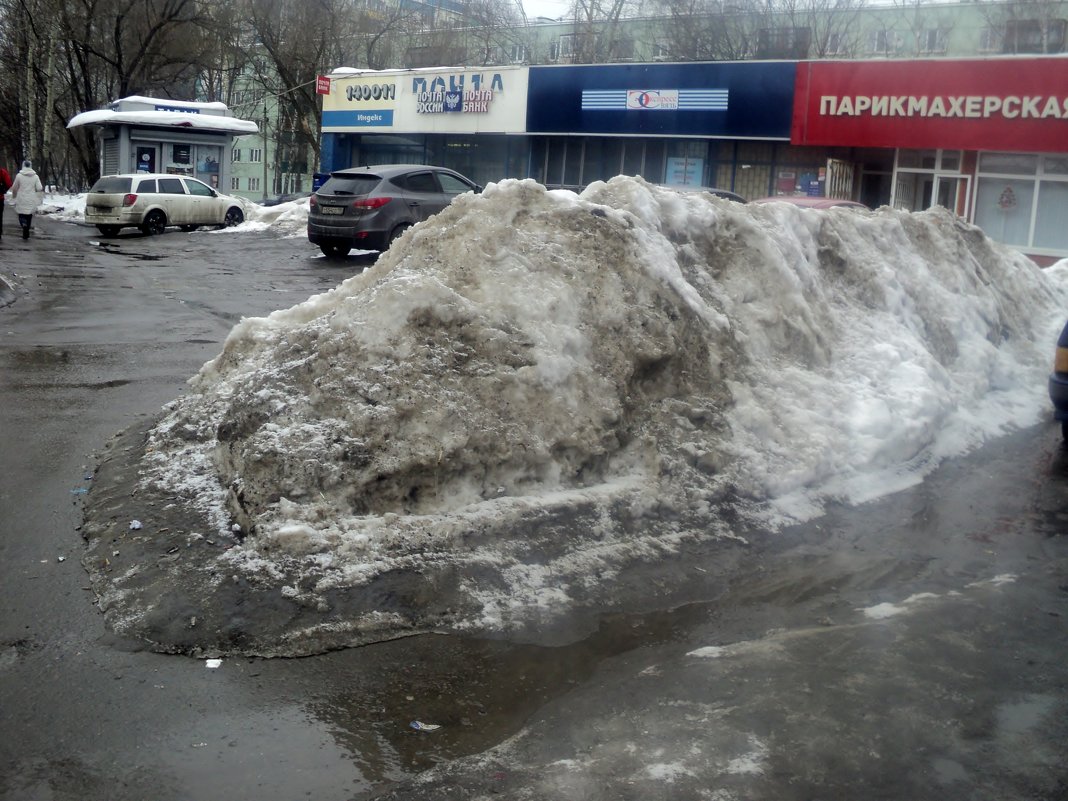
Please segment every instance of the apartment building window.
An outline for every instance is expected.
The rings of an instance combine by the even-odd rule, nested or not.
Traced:
[[[517,64],[525,63],[529,60],[529,56],[527,46],[520,44],[513,44],[510,49],[509,54],[509,59],[510,63]]]
[[[984,27],[980,33],[979,48],[980,52],[991,53],[1002,51],[1003,41],[1003,36],[1002,32],[999,28],[991,27]]]
[[[240,178],[235,176],[231,176],[230,181],[230,191],[236,191],[240,190]]]
[[[241,154],[242,152],[240,148],[234,148],[232,151],[231,160],[234,164],[241,161]]]
[[[659,41],[654,43],[652,51],[652,56],[655,61],[666,61],[670,59],[671,55],[670,45],[665,42]]]
[[[251,178],[251,176],[248,180],[248,191],[258,191],[260,188],[260,178]]]
[[[872,33],[869,43],[869,49],[872,54],[877,55],[890,55],[895,54],[899,51],[902,38],[897,32],[888,30],[879,30]]]
[[[256,163],[262,162],[262,149],[258,148],[251,148],[249,151],[249,162]]]
[[[807,27],[782,27],[778,28],[763,28],[758,33],[756,58],[771,58],[804,59],[808,57],[811,41],[811,29]]]
[[[1006,23],[1003,44],[1003,53],[1058,53],[1064,50],[1068,21],[1061,19],[1040,20],[1036,19],[1026,19],[1022,20],[1011,20]]]
[[[826,55],[848,55],[848,47],[845,36],[840,33],[832,33],[828,35],[826,51]]]
[[[575,38],[573,34],[564,34],[550,45],[550,61],[557,61],[569,59],[574,56],[575,50]]]
[[[612,60],[617,61],[629,61],[633,60],[635,51],[635,41],[631,38],[623,38],[615,41],[612,47]]]
[[[919,51],[923,53],[944,53],[946,50],[946,31],[939,29],[927,29],[920,32],[919,39]]]
[[[463,47],[429,46],[412,46],[406,50],[405,63],[406,68],[417,68],[437,66],[442,64],[461,63],[467,54]]]

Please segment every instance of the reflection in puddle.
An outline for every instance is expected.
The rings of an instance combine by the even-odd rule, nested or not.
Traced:
[[[314,657],[316,668],[332,677],[320,686],[345,689],[322,692],[307,708],[315,717],[329,725],[338,743],[355,755],[365,779],[376,783],[394,778],[397,771],[422,771],[437,763],[486,750],[520,731],[530,717],[547,703],[588,680],[606,659],[642,647],[673,641],[700,621],[706,621],[715,614],[712,605],[701,603],[662,612],[606,617],[591,637],[568,646],[550,647],[435,635],[423,635]],[[414,720],[441,727],[431,731],[418,731],[410,725]]]
[[[1029,695],[1025,700],[1019,702],[1000,705],[997,710],[997,724],[1002,733],[1008,735],[1022,735],[1037,726],[1045,715],[1050,712],[1054,704],[1054,699],[1050,695]]]

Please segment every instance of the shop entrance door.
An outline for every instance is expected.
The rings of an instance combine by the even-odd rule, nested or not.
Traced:
[[[852,200],[856,173],[856,166],[852,163],[835,159],[829,159],[827,163],[825,195],[830,198],[835,198]]]
[[[938,175],[934,178],[933,201],[930,205],[940,205],[967,219],[969,215],[970,185],[970,176],[956,175]]]
[[[970,176],[955,174],[929,173],[900,170],[895,176],[893,196],[893,206],[913,212],[928,209],[935,205],[940,205],[967,219],[969,200]]]

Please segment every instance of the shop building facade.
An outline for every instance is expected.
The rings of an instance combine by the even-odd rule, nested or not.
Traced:
[[[105,109],[84,112],[71,119],[67,127],[92,126],[99,128],[98,143],[99,170],[101,175],[141,172],[178,174],[192,176],[223,192],[227,191],[232,141],[235,136],[257,132],[258,128],[255,122],[234,118],[225,104],[180,101],[134,96],[113,102]]]
[[[782,194],[831,195],[913,210],[943,205],[1043,263],[1068,254],[1068,57],[1010,57],[966,60],[937,59],[900,61],[732,62],[370,71],[335,70],[323,108],[321,171],[374,163],[432,163],[454,168],[482,184],[508,177],[533,178],[548,186],[576,188],[620,174],[639,175],[654,183],[717,187],[751,198]]]
[[[896,154],[889,203],[911,211],[941,204],[980,226],[993,238],[1018,248],[1044,263],[1068,256],[1068,57],[1057,56],[938,61],[866,62],[814,62],[799,64],[792,141],[808,146],[832,146],[861,140]]]

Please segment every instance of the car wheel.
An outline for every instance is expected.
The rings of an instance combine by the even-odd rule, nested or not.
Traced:
[[[98,228],[102,236],[110,238],[117,236],[120,230],[120,226],[112,225],[99,225]]]
[[[147,235],[158,235],[164,232],[166,225],[166,218],[162,211],[155,210],[146,215],[141,226],[142,232]]]
[[[321,244],[320,248],[323,254],[329,258],[342,258],[347,257],[352,247],[345,245]]]
[[[232,207],[227,210],[224,220],[224,227],[232,227],[240,224],[244,222],[244,215],[242,210],[237,207]]]
[[[200,227],[199,225],[189,224],[179,225],[181,231],[186,232],[192,232],[196,230]]]
[[[387,245],[387,249],[411,227],[409,224],[402,224],[395,228],[390,235]]]

